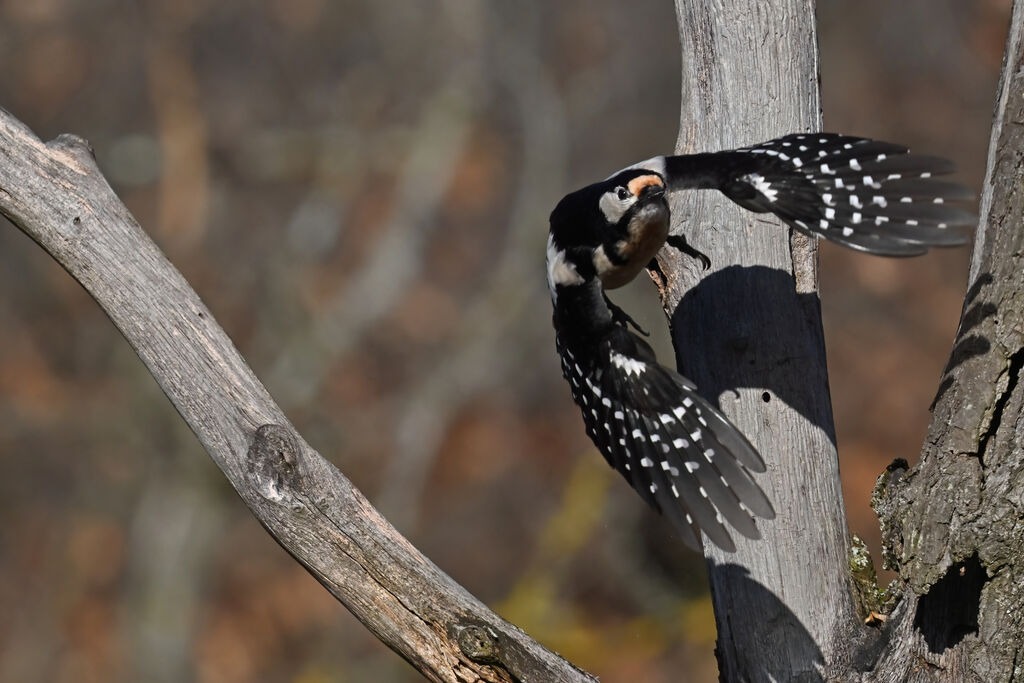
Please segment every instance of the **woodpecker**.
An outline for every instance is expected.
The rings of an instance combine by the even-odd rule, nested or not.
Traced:
[[[886,256],[913,256],[925,253],[929,247],[959,246],[967,243],[968,235],[959,229],[974,224],[974,214],[950,203],[973,200],[973,193],[963,185],[935,179],[956,170],[952,162],[942,158],[911,154],[905,146],[862,138],[826,133],[791,134],[742,149],[700,154],[655,157],[628,168],[652,171],[664,179],[670,192],[688,189],[716,189],[747,210],[760,213],[770,212],[801,233],[821,237],[859,251]]]
[[[718,546],[730,552],[736,548],[726,524],[750,539],[760,538],[755,518],[773,519],[775,512],[753,475],[767,469],[759,453],[730,421],[698,393],[694,383],[658,362],[651,347],[628,328],[642,329],[604,293],[631,281],[666,243],[702,261],[706,270],[710,262],[680,235],[670,235],[669,192],[688,189],[717,189],[740,206],[755,212],[772,212],[797,231],[823,237],[859,251],[888,256],[909,256],[925,252],[928,247],[962,245],[967,236],[957,228],[971,224],[971,214],[947,203],[970,199],[971,193],[963,186],[933,179],[954,169],[947,160],[908,154],[906,147],[854,137],[818,133],[791,135],[743,149],[688,155],[656,157],[629,167],[604,180],[566,195],[552,211],[547,246],[547,276],[553,307],[556,347],[574,402],[580,407],[588,435],[608,461],[650,505],[670,519],[686,544],[700,550],[701,531]]]

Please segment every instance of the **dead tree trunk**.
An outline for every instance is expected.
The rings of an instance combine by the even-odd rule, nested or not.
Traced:
[[[849,538],[840,490],[817,291],[815,245],[771,219],[742,212],[717,196],[692,193],[673,204],[676,227],[710,255],[715,269],[701,277],[694,264],[665,253],[657,279],[670,318],[679,367],[740,426],[766,457],[769,472],[760,478],[780,515],[764,526],[765,540],[753,543],[741,539],[736,555],[707,550],[719,638],[718,653],[722,680],[1005,681],[1024,679],[1024,462],[1020,451],[1024,394],[1017,381],[1024,365],[1024,202],[1018,190],[1024,165],[1024,61],[1022,3],[1016,3],[993,133],[980,222],[960,330],[939,394],[920,465],[912,470],[897,462],[881,477],[874,501],[885,531],[885,562],[900,573],[902,597],[882,630],[866,627],[858,611]],[[676,0],[683,55],[682,108],[678,153],[734,147],[820,126],[813,2],[809,0],[740,1]]]
[[[775,521],[762,526],[764,541],[740,540],[736,554],[706,548],[719,637],[719,665],[723,680],[813,680],[822,673],[844,671],[850,655],[849,638],[858,623],[847,570],[849,541],[840,485],[817,291],[816,244],[802,235],[792,234],[776,219],[749,213],[708,193],[690,193],[672,206],[678,228],[711,257],[713,269],[701,277],[694,265],[674,259],[663,262],[662,298],[670,315],[679,366],[732,419],[764,455],[770,471],[759,479],[779,514]],[[790,133],[819,130],[820,114],[813,1],[801,0],[718,2],[678,0],[676,4],[683,52],[682,109],[677,153],[738,147]]]

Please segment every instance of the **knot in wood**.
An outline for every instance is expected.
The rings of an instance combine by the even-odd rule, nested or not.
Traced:
[[[498,641],[490,628],[479,625],[470,625],[459,628],[457,639],[461,651],[472,661],[483,664],[494,664],[499,663]]]
[[[290,490],[298,488],[301,484],[301,476],[297,442],[291,430],[277,424],[264,424],[257,429],[254,440],[248,452],[248,467],[260,494],[268,500],[281,504],[287,504],[295,500]]]

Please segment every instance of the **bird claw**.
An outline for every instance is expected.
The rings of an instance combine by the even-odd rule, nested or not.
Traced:
[[[624,327],[632,327],[640,334],[646,337],[651,335],[644,329],[622,309],[615,304],[604,294],[605,302],[611,312],[613,321],[614,322]]]

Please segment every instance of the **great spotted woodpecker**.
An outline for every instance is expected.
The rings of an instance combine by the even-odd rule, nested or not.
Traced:
[[[791,135],[743,149],[703,154],[655,157],[563,197],[551,214],[547,251],[547,277],[553,304],[557,351],[574,400],[582,412],[587,432],[603,455],[648,503],[667,516],[690,547],[699,548],[701,530],[722,549],[735,549],[725,522],[748,538],[760,538],[754,517],[773,519],[775,511],[751,474],[765,471],[765,463],[747,439],[680,374],[658,363],[651,347],[628,329],[633,320],[606,297],[605,290],[620,287],[634,278],[666,243],[709,262],[680,236],[669,236],[670,212],[665,193],[685,189],[716,189],[752,212],[773,212],[794,229],[874,254],[897,256],[919,255],[929,247],[961,245],[967,237],[957,228],[971,224],[971,214],[946,202],[970,199],[970,192],[963,186],[933,179],[953,169],[944,159],[911,155],[903,146],[832,134]]]

